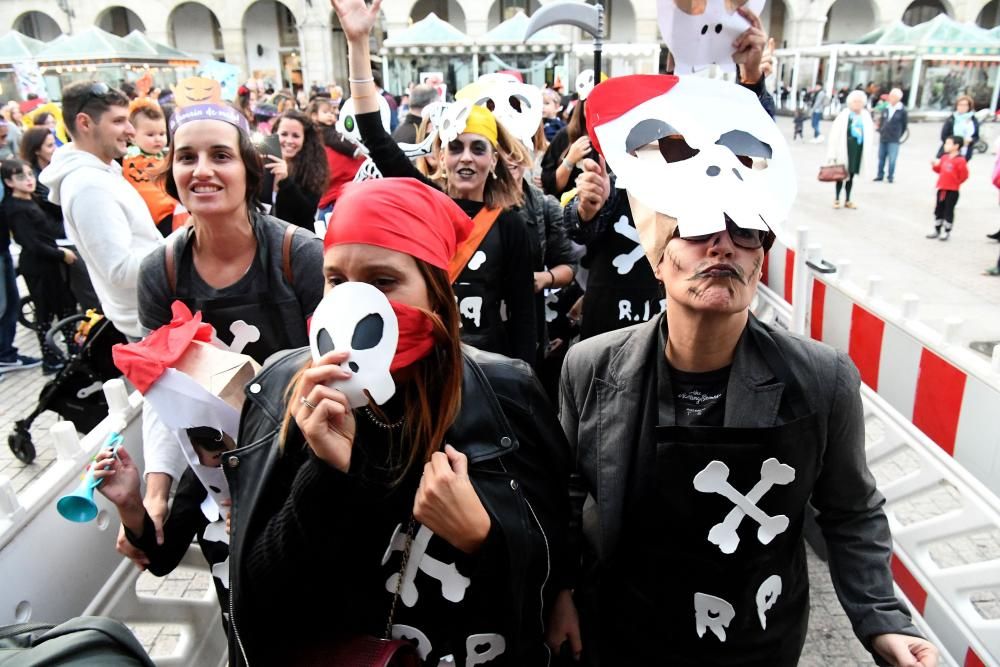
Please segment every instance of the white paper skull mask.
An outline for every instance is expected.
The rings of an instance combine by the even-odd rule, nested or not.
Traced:
[[[389,301],[382,292],[370,284],[361,282],[348,282],[339,285],[327,293],[314,312],[310,327],[310,345],[314,362],[331,351],[350,351],[350,355],[340,366],[353,374],[349,379],[332,383],[330,387],[343,391],[352,409],[369,404],[369,397],[381,406],[395,394],[395,385],[390,373],[390,366],[397,349],[398,339],[398,321]]]
[[[585,69],[578,73],[575,82],[575,88],[580,100],[586,100],[593,89],[595,85],[595,77],[593,69]]]
[[[456,99],[469,100],[476,105],[483,106],[490,110],[498,122],[532,151],[534,137],[542,121],[542,109],[543,101],[541,89],[521,82],[511,75],[497,73],[484,75],[478,79],[476,83],[468,85],[456,94]]]
[[[341,109],[335,128],[347,139],[356,144],[363,145],[357,122],[354,100],[351,98],[346,100]],[[376,98],[378,103],[381,121],[386,132],[390,132],[390,123],[391,113],[388,103],[382,95],[378,94]]]
[[[438,128],[438,135],[441,141],[441,145],[445,146],[456,139],[465,129],[473,105],[470,100],[458,100],[448,105],[443,111],[440,118],[440,125]]]
[[[717,65],[724,71],[735,71],[732,43],[751,26],[737,11],[738,7],[745,6],[759,16],[764,8],[765,0],[657,0],[658,20],[662,38],[669,48],[674,59],[674,73],[682,75],[693,73],[712,65]]]
[[[790,211],[797,190],[789,148],[776,125],[750,91],[731,83],[697,77],[635,75],[612,79],[596,87],[588,102],[588,126],[609,166],[617,177],[617,186],[653,210],[676,219],[683,237],[725,230],[725,215],[743,228],[778,230]]]

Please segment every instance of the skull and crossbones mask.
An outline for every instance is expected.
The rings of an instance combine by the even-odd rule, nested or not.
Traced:
[[[587,120],[589,136],[617,177],[616,187],[626,189],[632,200],[676,225],[682,238],[724,231],[727,217],[742,228],[778,231],[779,225],[786,219],[797,192],[789,148],[773,120],[768,116],[753,93],[732,83],[704,78],[657,75],[634,75],[610,79],[596,87],[588,99]],[[653,230],[644,231],[635,219],[648,254]],[[660,232],[655,246],[665,242]],[[659,255],[649,259],[657,265]]]
[[[381,406],[395,394],[395,385],[390,372],[390,367],[397,350],[399,335],[398,321],[390,303],[382,292],[368,283],[348,282],[337,286],[327,294],[316,308],[311,321],[309,339],[314,362],[333,350],[350,352],[348,358],[339,365],[353,374],[349,379],[333,383],[330,387],[343,391],[352,409],[369,404],[369,397]]]

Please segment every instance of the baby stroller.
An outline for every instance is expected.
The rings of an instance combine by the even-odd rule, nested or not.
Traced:
[[[65,358],[65,366],[42,387],[36,407],[27,417],[16,422],[13,433],[8,437],[8,445],[16,458],[26,464],[31,464],[36,454],[30,431],[31,423],[44,411],[51,410],[73,422],[79,432],[89,432],[108,415],[108,407],[102,389],[103,382],[121,375],[112,361],[112,345],[128,342],[109,320],[93,310],[89,310],[84,314],[76,314],[55,323],[46,335],[46,343]],[[75,332],[69,340],[58,341],[57,337],[75,325]]]

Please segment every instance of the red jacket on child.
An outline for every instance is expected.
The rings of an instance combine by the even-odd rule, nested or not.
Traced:
[[[968,177],[968,167],[965,158],[959,155],[954,157],[948,154],[944,154],[940,159],[939,163],[933,166],[933,170],[939,174],[937,185],[937,190],[958,191],[961,185]]]

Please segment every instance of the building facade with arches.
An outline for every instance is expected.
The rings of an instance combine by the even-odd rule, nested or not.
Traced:
[[[186,0],[148,0],[120,5],[121,0],[23,0],[0,3],[0,24],[44,41],[94,24],[119,36],[140,28],[153,40],[167,43],[200,58],[221,60],[240,67],[246,74],[270,79],[277,85],[327,84],[346,80],[346,42],[328,2],[321,0],[238,0],[230,2]],[[945,13],[957,20],[992,28],[1000,23],[1000,0],[768,0],[761,21],[779,46],[792,47],[847,41],[899,20],[912,25]],[[372,45],[377,48],[383,39],[433,12],[474,40],[520,10],[529,14],[551,0],[383,0],[381,28]],[[656,0],[601,0],[607,10],[606,69],[611,75],[656,71],[662,57],[656,18]],[[574,52],[584,58],[590,41],[576,30],[565,32],[578,44]]]

